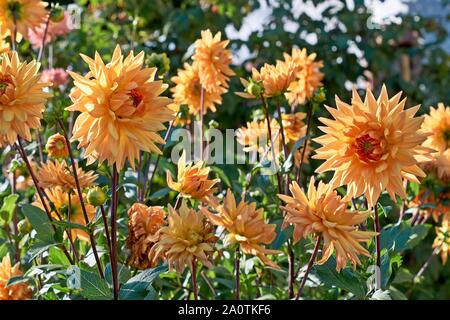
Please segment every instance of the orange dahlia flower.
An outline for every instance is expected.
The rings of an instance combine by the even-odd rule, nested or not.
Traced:
[[[325,75],[319,71],[323,66],[323,61],[315,61],[316,57],[316,52],[308,55],[306,49],[299,50],[301,49],[293,48],[291,56],[284,52],[285,62],[296,70],[295,75],[297,80],[290,82],[285,95],[291,105],[302,104],[312,97],[316,89],[323,85],[321,82]]]
[[[12,266],[9,254],[5,255],[2,260],[0,264],[0,300],[27,300],[31,298],[32,294],[31,290],[26,282],[22,282],[7,286],[8,281],[13,277],[20,276],[24,274],[20,271],[20,264],[18,263]]]
[[[216,33],[214,37],[209,29],[201,31],[201,39],[198,39],[195,43],[195,53],[191,59],[198,64],[199,81],[203,88],[208,92],[222,92],[224,88],[228,88],[229,77],[235,74],[229,67],[232,61],[232,55],[230,50],[225,49],[229,42],[228,40],[221,41],[221,32]]]
[[[23,35],[27,34],[28,29],[34,29],[38,27],[43,23],[45,23],[48,16],[46,8],[49,3],[38,0],[0,0],[0,21],[12,35],[16,23],[17,32]],[[14,13],[16,22],[14,24]]]
[[[257,256],[265,264],[273,268],[280,269],[278,265],[265,256],[267,254],[278,254],[282,252],[275,250],[266,249],[263,245],[268,245],[274,241],[276,237],[276,225],[266,223],[264,217],[264,209],[256,209],[256,203],[247,204],[243,199],[237,206],[233,193],[228,189],[223,205],[213,205],[218,212],[217,216],[202,206],[201,211],[213,224],[226,228],[227,234],[224,239],[225,246],[238,244],[243,253]]]
[[[414,209],[414,214],[412,215],[418,214],[423,217],[423,221],[427,220],[429,216],[432,216],[434,221],[438,222],[440,218],[441,216],[443,220],[450,220],[450,206],[447,204],[450,199],[450,192],[442,192],[436,197],[432,191],[426,190],[422,190],[418,195],[408,202],[408,208]]]
[[[76,190],[76,183],[72,173],[65,161],[53,161],[49,160],[46,164],[41,165],[36,172],[36,177],[39,183],[42,188],[48,188],[61,187],[64,191]],[[85,189],[94,185],[98,175],[91,171],[86,172],[76,164],[77,173],[79,182],[81,189]]]
[[[177,182],[174,182],[169,171],[166,172],[167,182],[168,186],[173,190],[179,192],[181,196],[188,198],[193,198],[201,201],[210,196],[217,190],[213,187],[221,180],[219,179],[208,180],[208,176],[211,168],[205,166],[205,162],[200,161],[195,164],[191,163],[186,166],[186,154],[184,151],[178,162],[178,171]]]
[[[67,157],[69,154],[66,141],[64,136],[58,133],[49,137],[49,139],[48,139],[45,147],[47,152],[50,157],[60,158]]]
[[[69,222],[80,225],[85,226],[87,225],[83,214],[80,200],[78,195],[75,191],[70,193],[70,204],[69,201],[69,193],[60,187],[53,187],[55,188],[44,189],[48,197],[47,204],[52,203],[61,216]],[[73,239],[77,238],[84,241],[89,242],[90,240],[89,234],[85,230],[74,228],[70,228],[71,236]],[[87,203],[85,194],[83,194],[84,203],[89,222],[93,221],[95,217],[95,207]],[[43,207],[42,202],[39,200],[32,204],[42,209]],[[59,219],[56,212],[52,212],[52,217],[57,220]],[[69,213],[69,203],[70,205],[70,216]]]
[[[445,107],[443,103],[439,103],[437,108],[430,107],[430,113],[424,116],[424,121],[421,128],[424,132],[428,133],[429,135],[422,145],[429,148],[431,148],[437,152],[432,153],[432,160],[425,163],[425,166],[430,166],[437,169],[439,178],[446,180],[450,177],[450,107]]]
[[[151,249],[151,254],[155,260],[165,256],[169,264],[169,270],[175,268],[178,273],[182,272],[187,264],[188,268],[192,268],[194,262],[198,260],[204,265],[208,267],[212,267],[211,259],[217,239],[214,234],[213,226],[207,221],[203,215],[196,211],[188,208],[184,199],[178,212],[174,208],[169,205],[168,224],[160,229],[160,239]]]
[[[90,72],[84,76],[71,72],[76,89],[70,94],[73,104],[66,110],[82,112],[77,118],[74,126],[72,140],[79,140],[79,148],[84,147],[89,164],[96,160],[100,162],[107,161],[110,166],[115,164],[119,172],[123,167],[127,159],[134,169],[140,151],[162,153],[155,144],[159,143],[164,144],[164,140],[156,133],[166,127],[162,124],[173,119],[173,112],[167,106],[171,100],[160,95],[168,86],[160,81],[154,81],[156,68],[142,68],[144,60],[144,51],[135,56],[132,51],[124,60],[120,47],[116,46],[110,63],[105,64],[97,52],[94,59],[81,55],[83,59],[89,66]]]
[[[315,172],[335,171],[331,183],[334,189],[341,185],[347,185],[347,199],[365,194],[368,201],[369,207],[374,207],[381,193],[386,189],[393,200],[396,194],[405,199],[406,195],[403,184],[402,178],[419,183],[417,177],[424,177],[425,173],[421,170],[417,164],[430,151],[420,145],[428,136],[419,131],[423,118],[414,116],[420,107],[417,106],[404,110],[406,99],[400,100],[401,92],[390,99],[384,85],[377,101],[368,88],[364,103],[354,88],[351,106],[336,98],[337,109],[326,107],[335,120],[323,118],[318,119],[326,126],[319,128],[326,134],[313,140],[323,146],[315,151],[313,158],[326,160]]]
[[[166,214],[162,207],[158,206],[148,207],[144,204],[134,203],[128,211],[128,215],[129,219],[128,224],[128,228],[129,232],[126,240],[126,244],[131,253],[127,262],[136,268],[141,269],[145,269],[155,267],[157,262],[153,255],[155,252],[150,250],[159,239],[159,231],[165,223],[164,220]]]
[[[282,124],[286,140],[286,143],[292,142],[295,143],[306,134],[306,128],[305,124],[302,120],[306,117],[306,113],[298,112],[294,114],[282,113],[281,117],[282,119]]]
[[[360,262],[358,255],[364,255],[370,257],[369,252],[359,242],[367,242],[378,233],[359,230],[358,225],[365,221],[371,213],[370,210],[363,212],[355,212],[348,209],[348,202],[343,200],[331,186],[320,181],[316,189],[313,176],[311,178],[307,194],[303,192],[295,181],[290,185],[290,189],[292,196],[284,195],[278,195],[287,205],[281,207],[286,213],[284,223],[284,227],[288,224],[294,225],[294,232],[293,236],[295,242],[312,234],[322,236],[324,241],[322,252],[322,258],[316,263],[323,264],[328,260],[336,248],[336,268],[338,272],[346,266],[349,259],[355,269]]]
[[[189,114],[196,116],[200,114],[200,107],[201,95],[200,88],[201,88],[199,72],[199,68],[197,63],[190,65],[186,63],[184,65],[184,69],[178,69],[178,74],[170,79],[176,84],[171,90],[173,94],[173,104],[177,111],[180,105],[187,105],[189,109]],[[203,94],[204,108],[204,115],[209,109],[212,112],[216,112],[216,105],[220,105],[222,103],[222,99],[221,95],[226,92],[226,88],[220,87],[218,90],[209,92],[205,90]]]
[[[51,94],[43,92],[43,89],[51,84],[39,82],[40,76],[38,72],[40,64],[33,60],[29,63],[24,62],[20,62],[17,52],[13,52],[12,55],[4,54],[1,56],[0,71],[0,136],[10,144],[13,144],[19,136],[30,142],[31,136],[30,130],[35,129],[40,127],[40,121],[43,116],[43,112],[45,108],[44,104]]]
[[[268,160],[273,160],[273,154],[270,149],[271,145],[267,128],[267,123],[263,120],[257,121],[247,122],[247,127],[243,127],[239,128],[236,132],[237,142],[243,146],[243,151],[248,152],[258,152],[262,156],[266,156]],[[274,119],[272,119],[271,124],[272,139],[274,146],[274,152],[277,158],[281,151],[281,136],[279,132],[280,128],[279,123]]]
[[[450,253],[450,234],[449,221],[445,219],[440,227],[436,227],[436,237],[433,243],[433,248],[438,248],[441,258],[443,265],[445,265],[447,261],[449,253]]]

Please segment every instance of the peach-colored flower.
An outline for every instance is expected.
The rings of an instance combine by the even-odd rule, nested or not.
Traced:
[[[0,0],[0,21],[11,35],[16,26],[18,34],[18,38],[26,35],[29,29],[35,29],[47,20],[48,14],[46,8],[49,3],[38,0]]]
[[[68,73],[62,68],[52,68],[48,69],[44,69],[42,72],[40,82],[45,82],[52,83],[52,87],[57,87],[66,85],[68,81]]]
[[[13,266],[12,266],[9,254],[5,255],[2,260],[0,264],[0,300],[27,300],[31,298],[32,294],[31,290],[26,282],[22,282],[7,286],[6,285],[11,278],[23,275],[23,274],[20,270],[20,263],[18,262]]]
[[[70,13],[66,10],[64,13],[64,19],[58,22],[54,22],[50,20],[45,41],[45,45],[51,42],[58,36],[64,35],[72,31],[73,28],[70,17]],[[45,22],[34,29],[28,29],[27,39],[29,40],[35,50],[42,46],[42,41],[44,36],[46,23]]]
[[[47,142],[45,147],[47,152],[50,157],[59,158],[63,157],[67,157],[69,154],[66,141],[64,136],[58,133],[54,134],[54,135],[50,136]]]

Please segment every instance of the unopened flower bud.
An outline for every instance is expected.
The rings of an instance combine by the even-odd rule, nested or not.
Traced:
[[[27,218],[24,219],[18,222],[17,227],[18,227],[18,231],[22,234],[27,234],[31,232],[33,228],[32,227],[32,226]]]
[[[149,67],[156,67],[157,69],[158,76],[161,77],[165,75],[170,69],[170,61],[166,54],[164,53],[159,54],[155,53],[153,53],[147,57],[146,61],[146,65]]]
[[[50,20],[55,23],[61,22],[64,18],[65,14],[65,10],[61,7],[58,5],[57,5],[53,7],[50,12]]]
[[[246,92],[252,95],[256,98],[260,98],[263,92],[263,88],[261,82],[256,82],[252,80],[250,80],[250,81],[245,89]]]
[[[106,195],[105,191],[101,188],[97,186],[88,191],[87,195],[87,199],[88,203],[94,206],[100,206],[104,204],[106,200]]]

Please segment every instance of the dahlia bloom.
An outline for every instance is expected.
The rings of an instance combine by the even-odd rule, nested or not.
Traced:
[[[17,52],[13,52],[12,55],[3,54],[1,57],[0,70],[0,137],[9,144],[13,144],[19,136],[27,141],[31,141],[31,129],[36,129],[40,127],[40,121],[43,117],[44,105],[51,94],[44,92],[44,88],[51,84],[39,82],[40,75],[38,73],[40,64],[33,60],[29,63],[19,61]]]
[[[191,163],[186,166],[186,154],[184,151],[178,162],[178,169],[177,182],[174,182],[169,171],[166,172],[167,182],[169,188],[178,192],[184,197],[188,198],[192,198],[203,201],[207,197],[212,196],[215,190],[214,185],[221,181],[218,179],[209,180],[208,177],[210,170],[203,161],[200,161],[195,164]]]
[[[323,61],[315,61],[316,57],[316,52],[308,55],[306,49],[299,50],[301,49],[294,48],[291,55],[284,53],[285,60],[286,64],[294,66],[297,71],[295,72],[296,80],[289,83],[286,94],[285,95],[290,105],[303,104],[312,97],[316,89],[323,85],[321,82],[325,75],[318,70],[323,67]]]
[[[228,40],[221,41],[221,32],[216,33],[214,37],[209,29],[201,31],[201,39],[198,39],[195,43],[195,53],[192,58],[194,62],[198,65],[199,75],[199,80],[202,87],[208,92],[222,92],[223,88],[228,88],[229,77],[235,74],[229,66],[232,61],[232,55],[230,50],[225,49],[229,42]]]
[[[57,22],[50,21],[48,26],[47,33],[45,41],[45,45],[51,42],[58,36],[64,35],[72,31],[73,28],[70,17],[70,13],[67,11],[64,12],[64,17],[61,21]],[[31,44],[34,49],[39,49],[42,45],[42,41],[45,33],[46,21],[37,27],[33,29],[28,29],[27,38]]]
[[[166,258],[169,264],[169,270],[172,271],[174,266],[178,273],[182,272],[187,264],[190,269],[196,261],[200,261],[204,265],[208,267],[212,267],[211,259],[217,239],[214,235],[214,230],[212,225],[207,221],[203,215],[196,211],[188,208],[184,199],[178,212],[169,205],[168,224],[160,229],[160,240],[151,248],[150,253],[154,258],[154,261],[162,257]]]
[[[48,3],[38,0],[0,0],[0,21],[8,31],[12,34],[14,29],[14,18],[12,8],[15,8],[15,14],[17,30],[18,34],[22,35],[26,35],[29,29],[35,29],[45,22],[48,16],[48,13],[46,9]]]
[[[323,264],[328,260],[336,248],[336,268],[338,272],[343,268],[345,268],[349,259],[355,269],[360,262],[358,255],[364,255],[370,257],[369,252],[359,242],[367,242],[378,233],[359,230],[358,225],[366,221],[371,213],[370,209],[364,212],[355,212],[348,209],[348,201],[343,200],[331,186],[320,181],[316,189],[314,177],[311,177],[307,194],[303,192],[295,181],[290,186],[290,191],[293,196],[283,195],[277,195],[287,204],[281,207],[286,213],[283,228],[290,224],[294,226],[294,230],[293,237],[295,242],[312,234],[323,237],[324,242],[322,252],[322,258],[316,263]]]
[[[9,254],[5,255],[2,260],[0,264],[0,300],[27,300],[31,298],[32,294],[31,290],[26,282],[22,282],[11,285],[6,287],[6,285],[11,278],[23,275],[23,274],[20,270],[20,264],[18,263],[12,266]]]
[[[60,68],[51,68],[49,69],[44,69],[42,72],[40,81],[43,82],[47,82],[52,83],[52,87],[56,88],[57,87],[66,85],[68,82],[68,74],[64,69]]]
[[[326,160],[323,164],[315,170],[318,174],[327,171],[334,171],[334,175],[330,183],[335,188],[342,185],[347,185],[347,199],[365,194],[370,208],[374,207],[381,193],[386,190],[393,200],[396,194],[405,200],[406,194],[403,184],[402,178],[419,183],[418,177],[424,177],[425,173],[418,166],[419,161],[428,155],[429,149],[421,146],[427,135],[419,131],[423,118],[414,116],[420,107],[417,106],[404,110],[406,98],[400,101],[401,92],[389,99],[384,85],[377,101],[368,88],[364,103],[354,88],[351,105],[347,104],[336,98],[337,109],[326,107],[335,120],[324,118],[318,118],[326,126],[318,127],[326,134],[313,140],[323,146],[315,151],[313,158]]]
[[[85,226],[87,225],[82,210],[80,199],[76,192],[70,192],[70,203],[69,200],[69,193],[60,187],[51,188],[45,189],[45,192],[48,197],[47,203],[47,207],[51,208],[49,204],[52,203],[61,216],[69,222],[80,225]],[[84,241],[89,242],[90,240],[89,234],[85,230],[74,228],[70,228],[72,240],[77,238]],[[89,222],[94,220],[96,211],[94,206],[87,203],[85,194],[83,192],[83,196],[85,207]],[[40,199],[32,204],[38,207],[44,208]],[[52,217],[56,220],[60,219],[55,212],[51,212]],[[69,212],[69,203],[70,205],[70,215]]]
[[[306,134],[306,127],[303,121],[307,114],[300,112],[294,114],[282,113],[281,117],[282,119],[282,124],[286,140],[286,143],[291,143],[289,142],[295,143]]]
[[[56,161],[48,160],[47,163],[40,165],[36,171],[36,177],[39,182],[39,185],[43,188],[48,188],[61,187],[65,191],[76,190],[76,184],[75,179],[68,165],[65,161]],[[76,164],[76,168],[79,182],[81,189],[85,189],[94,185],[98,175],[91,171],[86,172]]]
[[[173,98],[173,102],[172,107],[177,111],[180,105],[187,105],[189,109],[189,114],[196,116],[200,114],[200,107],[201,95],[200,88],[201,88],[199,72],[199,68],[197,63],[190,65],[186,63],[184,65],[184,69],[178,69],[177,75],[171,78],[171,81],[175,83],[175,86],[171,90]],[[220,87],[218,90],[209,92],[205,90],[203,94],[204,108],[204,115],[210,110],[212,112],[216,112],[216,105],[220,105],[222,101],[221,95],[226,92],[226,88]]]
[[[131,253],[127,263],[139,269],[145,269],[155,267],[157,262],[153,255],[155,252],[150,250],[159,239],[159,231],[165,223],[164,220],[166,214],[162,207],[157,206],[149,207],[143,204],[134,203],[128,211],[128,228],[129,232],[126,241],[126,245]]]
[[[270,149],[271,145],[266,120],[247,122],[247,127],[240,127],[236,132],[237,142],[243,146],[243,151],[248,152],[258,152],[262,157],[265,156],[269,160],[273,160],[273,154]],[[274,152],[277,158],[280,153],[282,147],[281,144],[280,124],[274,119],[272,119],[271,124],[272,139],[274,146]]]
[[[436,151],[432,153],[432,160],[424,163],[425,167],[437,168],[438,177],[446,181],[450,178],[450,107],[445,107],[443,103],[439,103],[437,108],[430,107],[430,113],[424,116],[424,120],[421,129],[429,135],[422,145]]]
[[[50,157],[59,158],[67,157],[69,154],[67,144],[64,136],[58,133],[55,134],[49,137],[46,144],[45,148],[47,152]]]
[[[414,215],[418,214],[423,217],[423,221],[427,220],[430,215],[433,219],[437,223],[442,216],[442,220],[450,220],[450,206],[447,204],[450,199],[450,192],[442,192],[436,197],[432,191],[427,190],[423,190],[407,204],[408,208],[415,210]]]
[[[278,254],[282,252],[275,250],[266,249],[263,245],[268,245],[274,241],[276,237],[276,225],[266,223],[264,217],[264,209],[256,209],[256,203],[247,204],[243,199],[237,206],[233,193],[228,189],[223,205],[213,205],[218,212],[218,215],[212,213],[206,208],[202,207],[201,211],[213,224],[225,228],[227,234],[223,239],[225,246],[229,246],[234,244],[238,244],[243,253],[257,256],[265,264],[276,269],[280,269],[278,265],[265,256],[268,254]]]
[[[75,121],[72,140],[79,140],[78,148],[84,147],[89,164],[97,160],[101,163],[105,161],[111,166],[115,164],[119,172],[123,167],[127,159],[133,169],[141,151],[161,153],[155,143],[164,144],[164,140],[159,136],[158,131],[165,129],[164,123],[173,119],[173,111],[166,107],[170,102],[169,98],[160,96],[167,86],[160,81],[154,81],[156,68],[142,68],[144,60],[144,51],[135,56],[132,51],[124,60],[120,47],[117,46],[113,54],[111,62],[105,65],[97,52],[94,60],[82,54],[82,58],[89,66],[90,72],[84,76],[71,72],[75,87],[70,96],[73,103],[67,110],[82,112]]]
[[[438,248],[441,257],[442,263],[444,266],[446,264],[450,250],[450,234],[449,221],[445,219],[440,227],[436,227],[436,237],[433,243],[433,248]]]

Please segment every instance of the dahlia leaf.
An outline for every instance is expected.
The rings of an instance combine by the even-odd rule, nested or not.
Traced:
[[[118,263],[118,275],[119,283],[126,283],[131,277],[131,273],[130,271],[125,265]],[[112,285],[112,271],[111,264],[108,263],[105,269],[105,278],[107,282],[111,285]]]
[[[153,289],[152,284],[155,279],[162,273],[167,271],[168,267],[167,264],[164,264],[155,268],[145,270],[139,274],[132,278],[127,281],[121,288],[119,294],[119,298],[122,300],[141,300],[146,298]]]
[[[112,291],[105,280],[103,280],[100,276],[95,273],[90,272],[80,269],[80,277],[81,295],[86,298],[90,299],[101,300],[109,300],[113,298]]]
[[[3,199],[3,204],[1,208],[0,209],[0,225],[2,225],[10,223],[12,219],[14,211],[15,211],[16,207],[16,203],[19,197],[19,195],[15,194],[11,194]]]
[[[366,287],[363,281],[359,276],[348,269],[343,269],[340,273],[336,271],[336,262],[334,257],[330,257],[330,259],[326,263],[322,265],[318,265],[314,266],[314,270],[317,276],[325,285],[330,287],[334,286],[349,292],[353,293],[356,297],[361,299],[365,297],[366,293]]]
[[[55,232],[52,227],[51,223],[48,218],[45,212],[41,209],[32,205],[28,204],[21,205],[21,210],[24,215],[28,219],[30,223],[36,231],[36,238],[40,240],[46,244],[49,244],[55,242],[54,239]]]

